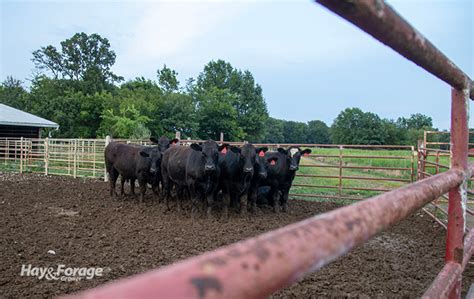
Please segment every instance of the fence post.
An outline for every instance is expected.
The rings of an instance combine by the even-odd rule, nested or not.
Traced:
[[[342,181],[343,163],[343,155],[342,150],[343,152],[343,147],[341,144],[339,147],[339,184],[338,188],[339,192],[339,196],[342,196]]]
[[[179,140],[181,140],[181,132],[180,131],[176,131],[175,134],[175,138]]]
[[[415,151],[415,149],[413,145],[411,148],[411,173],[410,171],[411,179],[412,184],[414,181],[414,159],[415,155],[417,155],[417,153]]]
[[[469,83],[468,87],[463,90],[452,89],[451,110],[451,144],[450,148],[451,162],[450,164],[451,168],[455,168],[463,170],[465,174],[463,182],[456,188],[449,190],[448,217],[448,221],[446,242],[446,254],[445,263],[453,262],[462,265],[464,248],[463,244],[464,234],[466,223],[465,218],[467,199],[467,182],[468,174],[466,173],[468,168],[468,143],[469,135],[468,131],[469,105]],[[450,298],[460,298],[462,276],[459,276],[457,281],[450,295]]]
[[[9,160],[10,156],[10,147],[9,149],[10,143],[9,139],[6,138],[5,141],[6,139],[5,155],[5,167],[7,164],[7,160]]]
[[[107,182],[109,181],[109,179],[106,167],[105,166],[105,162],[104,164],[104,181]],[[107,146],[111,141],[111,139],[109,135],[107,135],[105,139],[105,147],[107,147]]]
[[[68,156],[68,175],[71,175],[71,163],[73,147],[72,146],[72,140],[67,140],[67,143],[68,147],[67,145],[68,150],[67,154]]]
[[[435,161],[436,165],[435,166],[435,175],[439,173],[439,151],[436,151],[436,156]],[[433,213],[437,218],[439,198],[436,198],[434,201],[435,204]]]
[[[93,146],[92,150],[93,162],[93,176],[95,179],[96,175],[96,157],[97,159],[96,154],[96,144],[97,140],[95,140],[92,142]]]
[[[77,168],[76,170],[77,164],[77,139],[73,139],[73,177],[76,178],[77,176]]]
[[[48,175],[49,159],[49,137],[46,137],[44,141],[44,155],[45,171],[45,175]]]
[[[23,173],[23,137],[21,137],[20,140],[20,173]]]
[[[220,143],[222,144],[224,140],[224,133],[222,132],[220,132]]]

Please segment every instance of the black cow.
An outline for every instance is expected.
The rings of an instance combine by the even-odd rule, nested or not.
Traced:
[[[267,179],[268,175],[268,169],[269,163],[265,157],[265,154],[269,148],[265,147],[256,148],[257,157],[256,162],[254,166],[254,175],[252,179],[248,194],[248,207],[250,212],[255,212],[256,204],[258,193],[258,187],[263,181]],[[273,164],[278,158],[273,158]]]
[[[286,150],[282,148],[278,148],[277,152],[266,152],[265,157],[269,163],[268,176],[266,180],[260,184],[270,186],[269,199],[273,207],[274,212],[278,212],[279,204],[282,206],[283,211],[287,211],[288,194],[295,176],[296,172],[299,168],[301,156],[311,153],[310,149],[301,150],[299,147],[291,147]],[[281,197],[278,195],[281,191]]]
[[[157,147],[162,154],[167,150],[170,146],[179,144],[179,139],[176,138],[171,140],[165,136],[162,136],[158,139],[157,139],[153,137],[149,138],[152,143],[157,145]],[[162,188],[162,184],[163,185],[162,181],[161,172],[160,175],[154,178],[154,182],[150,184],[153,186],[153,192],[158,195],[160,190],[160,184]]]
[[[176,139],[169,140],[166,136],[162,136],[158,139],[157,139],[153,137],[150,138],[150,140],[153,144],[157,144],[158,148],[159,149],[161,153],[163,153],[172,145],[178,144],[179,140],[179,139],[174,138]]]
[[[205,198],[207,205],[207,214],[210,215],[215,191],[219,182],[220,170],[218,166],[218,159],[219,151],[228,145],[224,144],[219,147],[215,141],[209,140],[201,144],[194,143],[187,147],[172,147],[164,153],[162,167],[163,187],[165,195],[165,199],[168,205],[172,186],[175,184],[179,187],[187,186],[192,200],[192,212],[194,216],[197,209],[197,203]],[[179,199],[178,201],[178,209],[179,207]]]
[[[258,180],[261,177],[265,178],[267,174],[265,165],[262,161],[266,161],[257,155],[264,154],[268,148],[260,148],[256,149],[252,144],[246,144],[240,148],[230,145],[229,150],[225,149],[226,153],[221,153],[221,159],[220,163],[221,171],[220,187],[223,193],[225,213],[228,214],[228,206],[236,206],[238,212],[245,211],[246,208],[242,209],[242,205],[247,205],[248,210],[254,211],[254,202],[256,197]]]
[[[111,142],[106,148],[104,153],[105,159],[106,169],[110,177],[110,192],[111,196],[116,195],[115,190],[115,185],[119,174],[122,178],[121,183],[121,195],[123,195],[123,184],[128,178],[131,182],[131,188],[133,194],[134,192],[134,183],[136,178],[139,182],[140,190],[140,200],[143,201],[146,190],[146,184],[149,182],[153,184],[157,177],[161,176],[161,170],[160,166],[162,154],[156,147],[149,147]]]

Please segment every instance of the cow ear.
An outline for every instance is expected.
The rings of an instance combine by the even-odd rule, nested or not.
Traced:
[[[285,155],[288,155],[288,151],[282,148],[278,148],[277,151]]]
[[[312,152],[311,149],[306,149],[301,152],[304,156],[307,156]]]
[[[218,147],[218,151],[221,152],[225,149],[225,151],[226,153],[229,146],[229,144],[225,143],[219,146]]]
[[[259,147],[261,148],[256,148],[256,153],[260,156],[266,152],[268,151],[268,147]]]
[[[145,157],[149,157],[149,154],[148,153],[144,151],[140,151],[140,154],[141,156],[147,158]]]
[[[150,137],[150,140],[152,144],[157,144],[158,142],[158,140],[154,137]]]
[[[190,145],[191,148],[196,151],[202,151],[202,147],[198,144],[194,143]]]
[[[278,159],[277,157],[273,157],[269,159],[268,158],[268,163],[271,165],[275,165],[278,160]]]
[[[179,141],[179,139],[175,138],[176,139],[172,139],[169,144],[172,145],[174,145],[178,143]]]

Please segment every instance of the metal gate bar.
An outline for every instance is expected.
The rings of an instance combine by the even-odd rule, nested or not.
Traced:
[[[113,283],[79,294],[80,298],[257,298],[262,298],[301,279],[307,274],[312,273],[345,254],[377,234],[409,216],[429,202],[459,185],[466,174],[457,168],[390,192],[292,224],[256,237],[245,240],[163,268]]]

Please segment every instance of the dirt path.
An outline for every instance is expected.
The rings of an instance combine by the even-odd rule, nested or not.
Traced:
[[[336,208],[335,204],[300,201],[291,201],[289,214],[274,214],[269,210],[260,210],[257,216],[250,218],[233,215],[230,221],[222,221],[217,211],[211,220],[199,219],[194,224],[186,213],[166,212],[163,206],[151,201],[139,203],[133,200],[115,201],[107,196],[107,186],[105,182],[59,177],[48,177],[29,175],[4,175],[0,179],[0,297],[14,298],[31,297],[48,297],[77,291],[99,285],[107,281],[146,271],[227,244]],[[326,296],[419,297],[443,266],[444,232],[426,216],[418,213],[327,267],[296,284],[275,294],[275,297],[293,298]],[[73,267],[106,267],[104,277],[76,282],[50,281],[29,277],[20,276],[22,263],[37,266],[55,266],[62,264]],[[474,272],[472,266],[465,274],[464,284],[474,280]],[[48,253],[51,249],[55,254]]]

